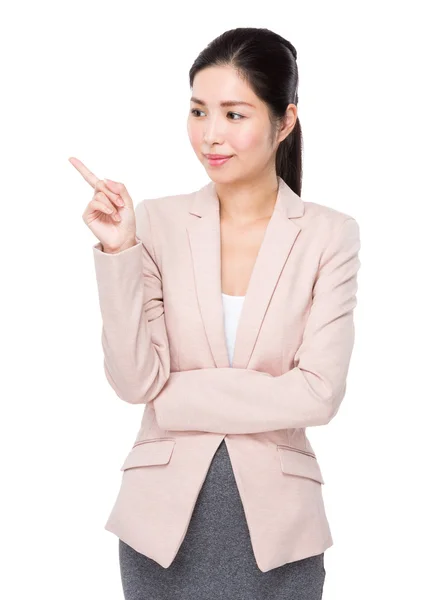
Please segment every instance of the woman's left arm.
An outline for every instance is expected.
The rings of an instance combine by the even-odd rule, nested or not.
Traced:
[[[171,373],[167,383],[153,402],[158,424],[164,430],[212,432],[226,434],[248,434],[290,428],[299,428],[327,424],[337,413],[346,389],[346,380],[354,343],[354,328],[353,311],[356,305],[357,273],[361,264],[358,255],[360,248],[359,225],[353,217],[346,217],[330,240],[321,257],[318,275],[314,285],[312,305],[306,325],[302,342],[296,353],[294,361],[296,366],[286,373],[275,377],[263,372],[248,369],[230,368],[216,368],[200,369]]]

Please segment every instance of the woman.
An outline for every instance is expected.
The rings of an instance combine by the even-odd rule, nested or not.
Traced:
[[[298,77],[295,47],[268,29],[240,28],[225,32],[202,51],[190,69],[191,102],[187,129],[193,149],[213,182],[197,193],[146,201],[135,207],[123,184],[96,178],[78,159],[70,160],[96,191],[82,217],[100,241],[94,249],[104,327],[103,342],[107,379],[123,401],[146,404],[141,430],[123,466],[123,487],[106,527],[118,535],[123,593],[128,600],[222,599],[257,600],[320,600],[325,579],[324,550],[333,544],[321,500],[322,476],[304,427],[326,423],[335,415],[345,392],[345,380],[351,355],[359,244],[358,227],[354,218],[319,204],[301,202],[301,130],[297,115]],[[223,309],[225,348],[219,343],[219,308]],[[190,265],[190,245],[195,262]]]

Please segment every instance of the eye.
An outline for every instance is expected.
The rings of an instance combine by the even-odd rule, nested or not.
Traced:
[[[245,117],[237,113],[231,112],[226,113],[229,115],[235,115],[240,118],[236,119],[229,119],[232,120],[240,120],[244,118]],[[198,116],[194,114],[197,113],[204,112],[197,109],[192,109],[190,112],[196,116]]]
[[[243,116],[237,113],[230,112],[227,114],[236,115],[240,118],[238,119],[232,119],[235,120],[240,120],[244,118]]]

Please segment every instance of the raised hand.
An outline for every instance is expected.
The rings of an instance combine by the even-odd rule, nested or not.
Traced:
[[[81,161],[74,157],[69,157],[69,161],[77,170],[94,190],[94,195],[82,215],[83,220],[102,244],[105,252],[119,252],[136,244],[136,221],[133,202],[125,186],[121,183],[108,180],[101,180],[92,173]]]

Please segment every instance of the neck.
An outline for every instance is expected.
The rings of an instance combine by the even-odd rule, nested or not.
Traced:
[[[268,219],[272,214],[276,200],[278,191],[278,182],[276,172],[268,176],[266,175],[250,181],[241,180],[241,181],[227,184],[223,183],[216,183],[215,188],[220,204],[220,217],[221,221],[229,222],[240,225],[256,221],[260,219]]]

